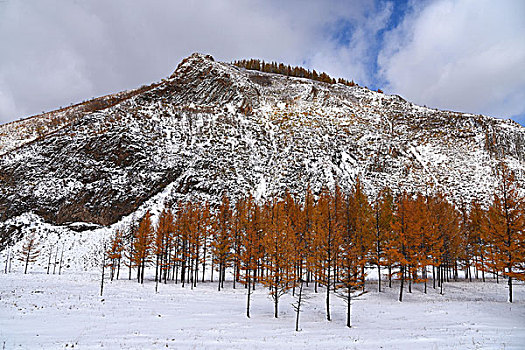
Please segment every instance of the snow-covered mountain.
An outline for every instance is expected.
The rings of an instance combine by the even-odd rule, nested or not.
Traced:
[[[88,108],[78,105],[0,126],[0,239],[0,248],[23,233],[26,228],[45,225],[63,229],[91,229],[94,225],[111,225],[138,211],[195,197],[217,201],[224,192],[234,198],[251,192],[259,198],[288,191],[303,194],[309,184],[314,191],[337,183],[347,190],[359,176],[370,196],[386,185],[396,190],[423,191],[443,191],[457,202],[470,202],[474,197],[487,203],[495,186],[494,166],[503,159],[514,171],[523,185],[525,177],[525,128],[514,122],[484,116],[436,110],[411,104],[400,97],[374,92],[359,86],[352,87],[242,69],[227,63],[216,62],[209,56],[194,54],[182,61],[172,75],[158,84],[106,97]]]

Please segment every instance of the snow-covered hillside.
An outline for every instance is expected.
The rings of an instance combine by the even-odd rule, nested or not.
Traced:
[[[476,198],[488,203],[495,184],[494,165],[503,160],[517,173],[518,179],[523,185],[525,162],[525,129],[513,122],[482,116],[435,110],[411,104],[398,96],[389,96],[357,86],[352,87],[247,70],[225,63],[216,62],[209,56],[194,54],[183,61],[172,75],[159,84],[140,92],[127,94],[110,107],[80,114],[37,138],[32,130],[46,119],[42,116],[0,126],[0,133],[10,136],[0,140],[0,196],[0,248],[12,243],[31,228],[47,232],[49,227],[70,232],[83,230],[88,235],[94,224],[105,226],[118,223],[147,203],[159,205],[153,198],[158,194],[168,204],[195,196],[216,202],[224,192],[233,198],[249,193],[263,197],[289,190],[301,195],[309,184],[316,193],[325,185],[339,184],[347,190],[359,175],[370,196],[386,185],[397,191],[443,191],[460,204]]]
[[[435,110],[411,104],[400,97],[374,92],[364,88],[246,70],[197,53],[182,61],[173,74],[161,82],[0,126],[0,337],[2,348],[227,348],[306,348],[321,349],[494,348],[517,349],[525,345],[525,285],[518,282],[514,288],[514,304],[507,303],[507,284],[492,281],[446,283],[444,296],[431,288],[426,295],[417,284],[401,303],[397,301],[397,287],[377,294],[372,269],[366,293],[353,301],[353,329],[345,328],[346,307],[342,299],[332,298],[332,322],[325,321],[324,293],[307,288],[307,299],[301,319],[302,332],[294,332],[293,298],[289,293],[280,299],[280,319],[273,319],[273,305],[265,288],[259,284],[253,296],[251,320],[245,317],[246,290],[228,285],[219,293],[211,282],[200,283],[192,290],[172,283],[162,284],[156,294],[152,268],[147,269],[145,285],[126,280],[107,281],[103,297],[98,296],[103,246],[118,228],[126,228],[150,210],[155,224],[163,207],[198,198],[216,204],[224,193],[233,201],[250,193],[259,200],[288,191],[301,196],[309,186],[316,196],[323,186],[339,185],[347,192],[359,176],[368,195],[373,196],[386,185],[395,191],[443,192],[460,206],[476,198],[487,206],[496,185],[495,166],[502,161],[515,171],[519,187],[525,189],[525,128],[513,122],[483,116]],[[22,237],[31,233],[42,251],[25,276],[22,263],[12,259],[23,247]]]

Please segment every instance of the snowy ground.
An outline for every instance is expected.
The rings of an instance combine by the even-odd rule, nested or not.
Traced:
[[[295,315],[291,304],[294,300],[290,294],[282,298],[279,319],[273,319],[273,306],[264,289],[259,286],[252,300],[252,319],[245,318],[246,291],[242,288],[233,290],[230,283],[222,292],[217,292],[215,283],[200,284],[193,290],[172,284],[160,285],[159,292],[155,294],[155,283],[151,280],[142,285],[126,280],[106,282],[103,298],[99,296],[99,276],[90,273],[54,275],[35,272],[27,275],[16,272],[8,274],[0,274],[0,348],[5,349],[53,349],[66,348],[85,349],[100,348],[109,349],[202,348],[221,349],[269,348],[292,349],[442,349],[446,348],[461,349],[523,349],[525,345],[525,285],[516,286],[513,305],[507,302],[507,289],[504,283],[459,282],[446,284],[443,297],[431,289],[426,296],[417,285],[412,294],[406,293],[403,303],[396,302],[398,288],[377,294],[375,284],[368,285],[369,292],[353,303],[353,329],[345,328],[345,304],[339,298],[333,298],[331,323],[325,320],[324,293],[314,294],[311,290],[307,291],[308,299],[301,317],[301,332],[294,332]]]

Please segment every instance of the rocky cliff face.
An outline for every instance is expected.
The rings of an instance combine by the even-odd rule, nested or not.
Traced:
[[[260,198],[288,190],[302,194],[309,184],[314,191],[337,183],[348,189],[359,175],[370,195],[385,185],[397,190],[422,191],[444,191],[455,201],[468,202],[475,197],[483,201],[489,201],[495,184],[494,165],[504,159],[524,183],[525,128],[513,122],[483,116],[435,110],[411,104],[400,97],[377,93],[358,86],[351,87],[241,69],[226,63],[215,62],[210,56],[195,54],[182,61],[170,77],[147,89],[124,94],[112,103],[80,113],[55,127],[48,126],[49,114],[0,126],[0,173],[0,228],[4,233],[4,240],[31,224],[28,213],[54,225],[62,226],[77,222],[109,225],[132,213],[150,198],[162,192],[162,200],[169,203],[195,196],[216,201],[224,193],[237,197],[251,192]],[[33,132],[37,125],[44,126],[37,138]],[[72,115],[72,110],[65,109],[61,113]]]

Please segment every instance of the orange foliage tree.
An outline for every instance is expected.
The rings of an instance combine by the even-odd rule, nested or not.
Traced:
[[[139,283],[144,283],[144,278],[145,268],[151,261],[151,257],[153,237],[153,230],[150,211],[148,211],[140,222],[134,242],[133,246],[134,250],[132,258],[133,265],[137,268],[137,279]]]
[[[515,180],[514,173],[505,166],[501,165],[499,171],[499,176],[500,180],[493,201],[488,211],[488,232],[487,239],[492,248],[492,253],[487,265],[497,272],[501,271],[507,278],[508,282],[509,294],[508,298],[509,302],[513,302],[513,279],[525,280],[525,215],[524,217],[525,199],[520,194]]]
[[[19,254],[18,260],[24,262],[25,266],[24,270],[24,274],[27,274],[29,263],[32,263],[36,261],[40,253],[40,245],[33,232],[26,237]]]
[[[293,287],[296,282],[295,269],[295,256],[293,255],[295,246],[295,236],[290,228],[290,222],[286,216],[282,201],[278,202],[274,199],[271,204],[265,206],[267,225],[266,233],[263,239],[263,243],[266,257],[264,266],[266,270],[266,274],[261,279],[262,284],[270,289],[270,295],[274,302],[274,317],[278,318],[278,307],[280,297]]]

